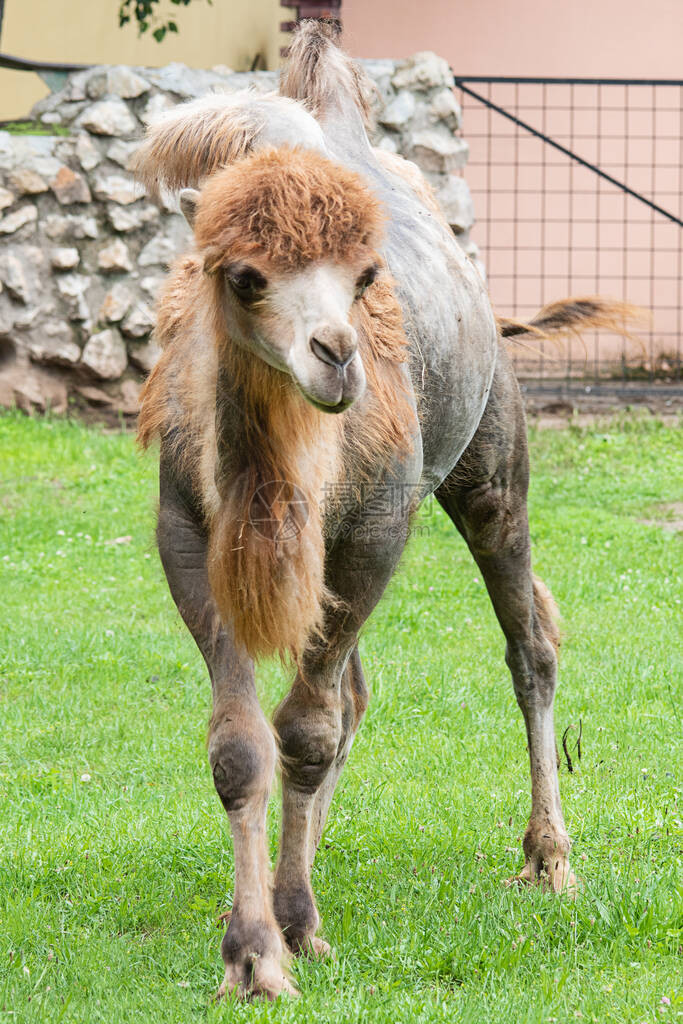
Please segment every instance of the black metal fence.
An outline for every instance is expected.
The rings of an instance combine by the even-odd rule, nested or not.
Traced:
[[[564,79],[455,78],[463,108],[463,134],[470,146],[470,158],[464,172],[472,191],[477,220],[471,236],[481,249],[494,305],[500,313],[527,318],[548,301],[572,295],[598,294],[628,301],[651,311],[651,321],[630,340],[603,334],[573,340],[561,349],[545,341],[513,350],[519,376],[525,380],[548,384],[609,383],[617,386],[640,380],[642,385],[680,388],[683,322],[683,81],[648,81]]]

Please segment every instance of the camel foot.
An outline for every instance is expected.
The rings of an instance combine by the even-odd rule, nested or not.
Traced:
[[[283,995],[296,997],[298,993],[291,980],[287,969],[289,957],[280,934],[274,924],[270,926],[254,922],[245,923],[233,915],[222,942],[222,953],[225,966],[225,977],[215,997],[218,1001],[231,994],[241,999],[264,999],[272,1001]]]
[[[329,943],[317,936],[311,936],[298,943],[292,951],[295,956],[304,956],[313,959],[325,959],[330,958],[334,959],[335,955]]]
[[[551,826],[547,822],[540,826],[531,821],[524,836],[525,865],[518,875],[508,880],[507,885],[540,885],[543,889],[557,893],[564,893],[574,898],[577,890],[577,881],[569,862],[570,842],[565,830]]]
[[[576,898],[577,888],[577,881],[574,872],[570,870],[569,861],[564,860],[557,863],[552,876],[542,867],[540,871],[531,862],[527,862],[518,875],[508,878],[505,883],[507,887],[535,885],[540,886],[543,890],[559,893],[564,893],[572,898]]]

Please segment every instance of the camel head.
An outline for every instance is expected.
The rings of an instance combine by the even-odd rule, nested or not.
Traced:
[[[342,412],[364,392],[366,380],[355,323],[357,303],[379,274],[382,261],[376,252],[381,239],[382,219],[379,203],[358,175],[337,165],[313,150],[273,148],[262,150],[210,175],[200,190],[184,189],[180,196],[182,211],[193,229],[205,271],[213,285],[213,312],[217,335],[291,377],[306,399],[325,412]]]

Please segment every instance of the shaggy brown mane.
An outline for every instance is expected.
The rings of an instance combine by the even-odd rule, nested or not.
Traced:
[[[225,260],[251,259],[264,256],[276,270],[294,270],[314,261],[326,259],[346,263],[379,244],[383,222],[380,204],[358,175],[309,150],[281,148],[262,150],[211,176],[201,193],[195,224],[195,235],[198,247],[206,252],[210,270]]]

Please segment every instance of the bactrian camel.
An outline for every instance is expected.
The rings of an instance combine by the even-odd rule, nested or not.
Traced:
[[[620,322],[624,308],[595,299],[570,301],[545,308],[529,326],[495,320],[483,278],[458,245],[416,165],[371,147],[366,131],[368,113],[363,75],[318,22],[308,22],[297,32],[278,94],[213,95],[175,108],[153,125],[137,156],[137,171],[150,191],[175,190],[194,235],[194,248],[175,263],[159,302],[157,338],[164,350],[144,389],[138,433],[143,444],[160,439],[159,552],[173,597],[208,666],[214,697],[207,749],[215,786],[229,818],[234,844],[235,874],[232,910],[222,945],[225,974],[219,993],[274,996],[295,991],[286,967],[291,953],[327,954],[309,875],[336,784],[369,699],[358,649],[358,634],[397,568],[414,513],[432,493],[463,536],[482,574],[506,640],[506,658],[527,731],[533,797],[520,878],[560,891],[574,885],[559,793],[553,718],[558,639],[553,598],[531,571],[527,506],[528,464],[525,420],[520,393],[501,337],[517,333],[553,333]],[[256,695],[254,661],[277,652],[297,669],[291,689],[268,725]],[[266,837],[266,808],[277,761],[282,773],[283,813],[279,859],[271,880]]]

